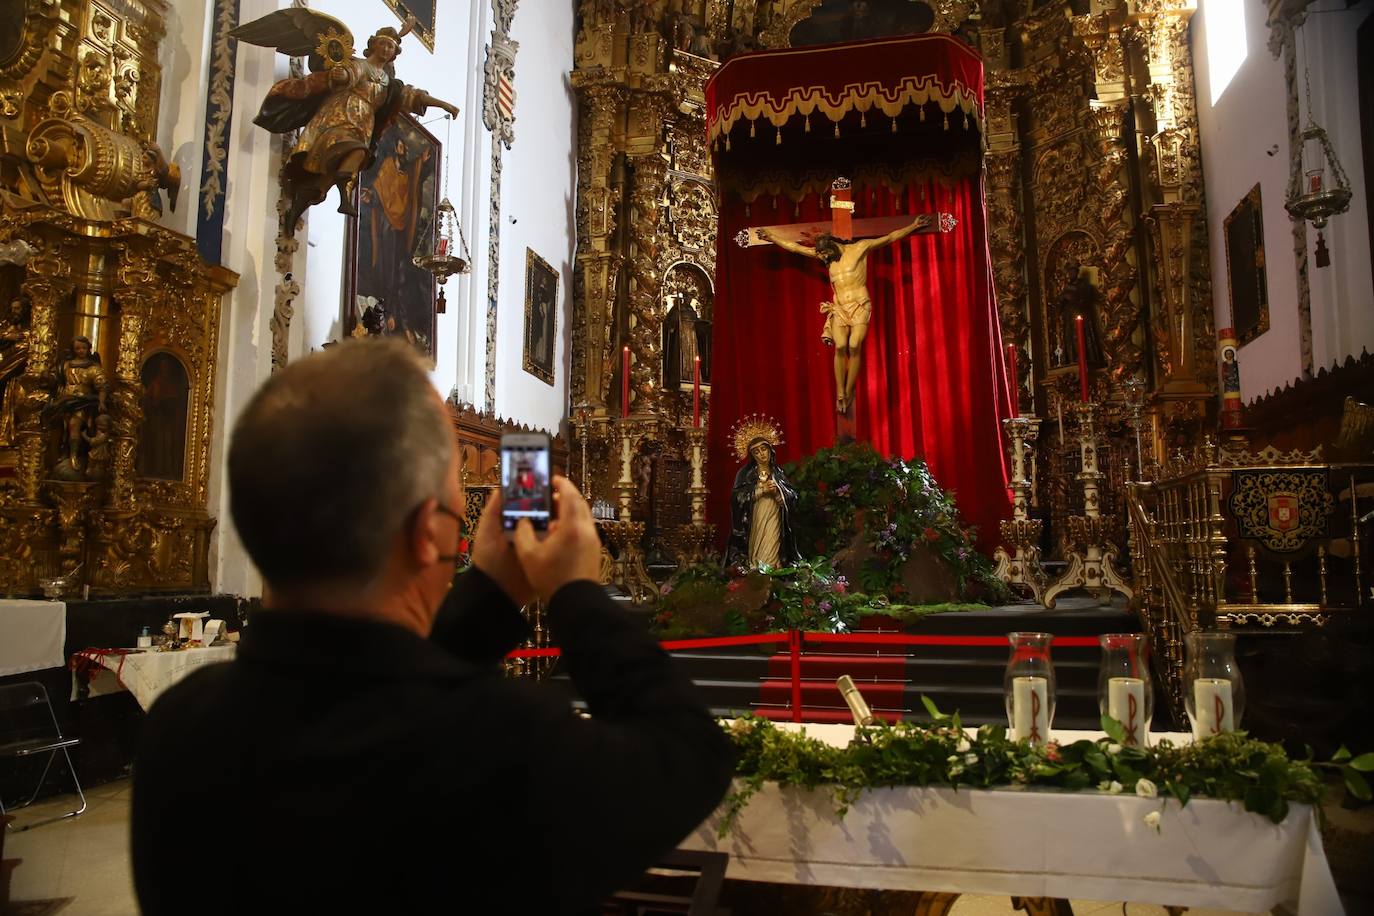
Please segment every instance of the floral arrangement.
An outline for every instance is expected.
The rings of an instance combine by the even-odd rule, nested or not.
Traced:
[[[747,571],[739,570],[723,571],[713,566],[691,566],[680,571],[662,587],[653,622],[661,639],[706,635],[738,635],[795,629],[828,632],[845,632],[853,628],[860,616],[873,606],[871,597],[851,590],[847,579],[836,572],[828,559],[813,559],[788,567]]]
[[[852,443],[825,449],[784,469],[798,493],[797,507],[791,519],[798,545],[803,554],[833,556],[849,547],[859,532],[872,552],[858,572],[856,586],[867,593],[887,596],[895,603],[905,598],[900,572],[918,545],[932,551],[948,565],[956,580],[961,598],[1002,603],[1011,599],[1006,587],[994,576],[992,563],[975,549],[975,531],[961,524],[953,494],[941,488],[922,459],[884,458],[867,443]]]
[[[1126,747],[1121,723],[1103,715],[1104,738],[1042,747],[1009,739],[1005,726],[981,726],[972,738],[962,728],[958,714],[945,715],[923,696],[932,724],[905,722],[857,728],[855,742],[840,749],[800,733],[781,730],[765,719],[744,716],[727,727],[737,751],[736,786],[726,800],[726,814],[719,831],[724,836],[750,798],[766,781],[811,790],[824,787],[830,791],[841,817],[867,788],[898,785],[986,788],[1017,785],[1052,787],[1068,791],[1095,790],[1113,794],[1129,791],[1144,797],[1174,798],[1182,805],[1199,796],[1242,802],[1244,808],[1278,823],[1286,817],[1291,803],[1318,804],[1325,787],[1312,762],[1290,759],[1282,747],[1232,732],[1179,748],[1165,740],[1150,748]],[[1145,817],[1146,823],[1158,829],[1161,815],[1156,810]],[[1355,758],[1374,769],[1374,753]]]

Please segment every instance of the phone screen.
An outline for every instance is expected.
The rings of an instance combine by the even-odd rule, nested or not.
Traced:
[[[513,531],[520,518],[528,518],[537,531],[547,530],[550,514],[550,456],[547,440],[543,442],[502,442],[502,512],[503,526],[506,531]]]

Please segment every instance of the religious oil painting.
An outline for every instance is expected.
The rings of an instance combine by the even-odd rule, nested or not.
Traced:
[[[1229,296],[1233,325],[1240,343],[1247,343],[1269,329],[1269,320],[1260,187],[1257,183],[1224,220],[1225,247],[1227,262]]]
[[[910,0],[824,0],[815,6],[810,15],[792,29],[789,38],[791,47],[799,47],[925,33],[935,20],[932,6]]]
[[[416,19],[416,25],[413,33],[431,53],[435,48],[435,28],[437,4],[438,0],[384,0],[387,6],[403,21],[412,16]]]
[[[349,274],[345,292],[344,333],[353,333],[360,321],[369,333],[402,337],[431,359],[434,354],[436,281],[432,273],[412,263],[417,249],[430,233],[438,202],[440,143],[411,116],[401,116],[381,134],[375,161],[359,174],[356,196],[358,216],[351,220]]]
[[[558,282],[558,272],[547,262],[532,250],[527,249],[524,340],[523,345],[523,369],[548,384],[553,385],[554,345]]]

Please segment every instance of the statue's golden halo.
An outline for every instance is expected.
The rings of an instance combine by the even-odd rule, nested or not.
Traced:
[[[776,450],[783,442],[781,428],[777,421],[770,417],[760,414],[754,414],[743,417],[737,421],[732,430],[734,446],[738,458],[742,460],[747,457],[750,444],[759,439],[765,440]]]

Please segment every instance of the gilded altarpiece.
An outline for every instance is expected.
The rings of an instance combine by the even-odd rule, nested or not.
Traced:
[[[1062,551],[1067,517],[1082,512],[1078,448],[1069,401],[1078,399],[1076,362],[1066,358],[1065,315],[1085,314],[1091,320],[1091,393],[1101,412],[1098,464],[1106,476],[1101,499],[1118,545],[1127,541],[1122,496],[1125,480],[1147,478],[1175,446],[1191,441],[1215,410],[1215,342],[1188,22],[1196,0],[1017,4],[980,0],[936,0],[930,4],[930,30],[952,34],[978,48],[986,64],[985,168],[988,222],[1004,341],[1017,347],[1021,404],[1044,420],[1037,453],[1035,501]],[[579,96],[578,272],[574,288],[573,427],[585,432],[592,494],[610,495],[619,467],[614,418],[621,414],[623,347],[631,352],[628,411],[637,455],[681,457],[691,397],[660,386],[662,323],[673,294],[674,264],[695,264],[713,284],[714,200],[701,116],[704,84],[721,60],[747,50],[790,46],[792,31],[820,6],[819,0],[649,0],[632,6],[587,0],[581,6],[572,82]],[[643,517],[675,512],[667,496]],[[578,468],[582,445],[573,443],[572,464]]]
[[[209,590],[208,543],[215,521],[206,512],[221,299],[238,281],[234,273],[201,261],[193,240],[157,225],[164,206],[175,206],[181,174],[156,145],[161,74],[157,62],[167,9],[162,0],[57,0],[15,4],[22,38],[0,62],[0,302],[0,518],[0,594],[90,595]]]

